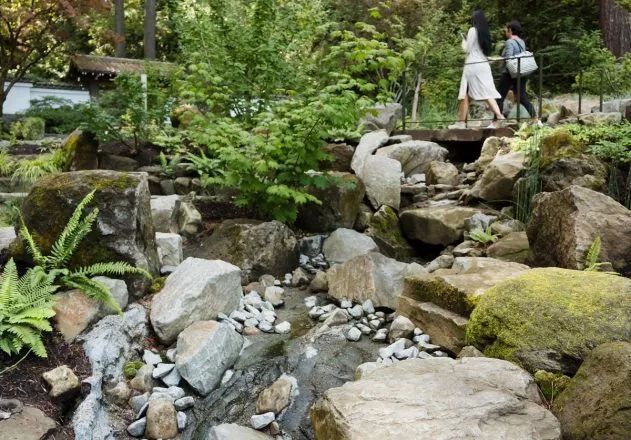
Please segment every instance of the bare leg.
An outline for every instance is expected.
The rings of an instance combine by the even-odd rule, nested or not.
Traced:
[[[460,101],[458,115],[460,123],[461,122],[466,122],[468,114],[469,108],[469,98],[467,94],[464,99]]]
[[[505,119],[505,118],[501,112],[498,105],[496,100],[490,99],[488,99],[487,102],[489,106],[495,115],[498,120],[502,120]]]

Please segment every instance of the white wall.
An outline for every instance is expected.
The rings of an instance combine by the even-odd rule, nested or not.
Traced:
[[[23,112],[29,108],[31,100],[40,99],[47,96],[52,96],[69,100],[73,103],[84,103],[90,101],[90,96],[88,90],[50,88],[42,87],[34,87],[32,83],[21,82],[15,84],[9,92],[3,106],[3,114],[14,114]],[[9,83],[4,83],[5,91]]]

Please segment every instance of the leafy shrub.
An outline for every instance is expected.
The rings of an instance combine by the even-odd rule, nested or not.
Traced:
[[[498,235],[492,233],[489,226],[486,230],[478,229],[472,230],[474,231],[469,232],[469,239],[475,241],[484,245],[487,245],[496,242],[498,239]]]
[[[69,100],[57,97],[48,96],[43,98],[31,101],[30,108],[25,112],[25,116],[41,118],[45,121],[46,130],[51,133],[64,134],[72,132],[81,125],[85,108],[85,104],[74,104]]]
[[[73,270],[68,268],[69,262],[80,243],[91,231],[99,212],[98,208],[94,208],[91,212],[84,212],[93,199],[95,191],[91,191],[78,205],[58,239],[52,246],[50,255],[43,255],[23,221],[20,231],[20,235],[26,242],[28,250],[36,265],[52,277],[55,282],[70,289],[80,289],[89,297],[102,302],[114,310],[121,311],[119,306],[106,285],[91,278],[98,276],[120,276],[136,274],[152,277],[145,270],[134,267],[124,262],[103,262]]]
[[[45,122],[42,118],[36,117],[25,117],[13,123],[11,127],[11,134],[14,139],[23,140],[39,140],[43,138],[45,133]]]
[[[0,349],[10,355],[19,353],[23,348],[27,348],[40,357],[47,357],[46,351],[41,338],[41,332],[51,332],[52,328],[48,320],[56,314],[53,309],[54,299],[53,293],[57,290],[58,286],[54,285],[54,277],[38,267],[28,270],[24,276],[19,278],[15,262],[11,258],[4,268],[0,280]]]
[[[18,161],[13,171],[12,180],[22,183],[33,183],[39,179],[49,174],[61,172],[63,168],[56,162],[54,154],[44,154],[32,159]]]
[[[12,174],[15,167],[15,163],[9,154],[4,150],[0,150],[0,176],[9,176]]]

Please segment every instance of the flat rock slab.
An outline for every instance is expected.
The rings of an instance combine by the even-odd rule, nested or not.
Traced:
[[[9,419],[0,421],[0,440],[39,440],[44,437],[47,433],[56,428],[56,422],[45,415],[42,411],[37,408],[29,406],[25,406],[20,413],[12,415]]]
[[[221,424],[211,428],[206,439],[207,440],[272,440],[272,437],[248,427],[241,426],[236,424]]]
[[[540,404],[537,387],[530,375],[510,362],[487,358],[466,358],[458,360],[439,358],[435,359],[412,359],[366,373],[361,380],[347,383],[343,387],[329,389],[312,407],[311,417],[317,440],[387,440],[418,439],[448,440],[460,438],[465,439],[560,440],[561,433],[558,420]]]

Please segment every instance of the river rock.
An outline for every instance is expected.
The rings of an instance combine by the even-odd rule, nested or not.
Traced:
[[[177,266],[183,261],[182,238],[179,234],[156,232],[156,242],[158,249],[158,254],[161,266]]]
[[[324,188],[309,188],[308,192],[323,203],[317,204],[312,202],[304,204],[299,208],[297,221],[297,225],[306,231],[315,232],[328,232],[340,228],[352,228],[359,212],[361,203],[365,194],[365,184],[356,176],[349,173],[339,173],[331,172],[331,176],[336,179],[329,185]]]
[[[298,264],[298,242],[293,232],[285,225],[277,221],[265,222],[243,219],[225,220],[215,230],[211,236],[204,240],[203,245],[193,252],[193,255],[204,258],[224,260],[241,268],[243,281],[244,284],[257,280],[261,275],[268,274],[279,276],[292,271]]]
[[[176,232],[181,235],[189,237],[195,236],[200,230],[202,226],[202,218],[201,213],[197,210],[192,201],[183,198],[181,201],[180,206],[177,212],[177,228]]]
[[[273,438],[263,433],[250,428],[241,426],[234,424],[223,424],[212,427],[209,432],[206,440],[272,440]]]
[[[80,290],[70,290],[72,291],[61,292],[56,295],[57,300],[54,305],[55,315],[53,319],[59,332],[63,335],[65,341],[69,342],[75,339],[81,333],[92,323],[96,320],[100,309],[100,303],[96,300],[92,299],[87,296]]]
[[[69,264],[82,267],[99,262],[123,261],[148,271],[153,274],[159,274],[159,264],[155,239],[155,231],[151,214],[150,197],[146,173],[123,173],[101,170],[54,174],[46,176],[36,182],[21,206],[25,224],[37,240],[43,252],[48,253],[60,234],[79,203],[90,191],[97,188],[92,205],[100,210],[92,231],[81,243],[76,250]],[[152,281],[143,276],[129,276],[130,288],[133,294],[141,294],[150,287]],[[15,251],[17,257],[26,258],[24,252]]]
[[[335,231],[324,241],[323,252],[326,259],[330,264],[343,263],[356,256],[380,250],[373,239],[366,235],[351,229],[340,228]]]
[[[129,425],[127,429],[128,434],[132,436],[133,437],[143,437],[144,434],[146,429],[146,421],[147,423],[146,417],[144,417],[138,420],[137,420]]]
[[[454,186],[458,185],[459,181],[458,175],[459,175],[458,169],[452,164],[444,161],[433,161],[428,164],[426,172],[426,181],[428,185],[434,185],[441,184]]]
[[[568,386],[554,402],[553,409],[560,421],[564,439],[571,440],[627,440],[631,431],[631,419],[629,415],[629,400],[631,396],[631,344],[624,342],[611,342],[600,345],[592,351],[570,382]]]
[[[391,343],[401,338],[405,338],[407,339],[411,338],[414,332],[415,326],[413,322],[405,316],[399,315],[393,321],[390,327],[390,330],[388,334],[388,339]]]
[[[180,196],[176,195],[171,195],[167,196],[152,196],[150,202],[152,216],[156,232],[167,233],[174,233],[179,231],[177,220],[180,207]]]
[[[379,130],[385,130],[389,136],[395,128],[398,120],[402,118],[403,112],[403,106],[399,103],[390,103],[388,104],[378,104],[367,112],[360,121],[360,128],[364,133]]]
[[[595,191],[606,193],[607,189],[608,170],[606,165],[597,158],[591,155],[582,154],[580,155],[560,158],[554,161],[540,170],[539,177],[541,180],[541,190],[547,192],[559,191],[573,185],[580,186],[591,189]]]
[[[223,261],[215,260],[211,261],[195,258],[187,258],[167,279],[162,290],[152,298],[151,322],[160,340],[166,343],[173,342],[184,328],[197,321],[215,318],[220,313],[228,314],[238,308],[240,299],[242,297],[241,276],[239,268]]]
[[[65,400],[74,396],[80,390],[80,384],[79,380],[72,370],[66,365],[62,365],[52,370],[45,372],[42,376],[49,386],[50,388],[49,394],[51,398],[56,399]]]
[[[631,280],[603,273],[570,270],[555,268],[545,268],[531,270],[496,285],[490,289],[480,298],[467,326],[467,340],[487,355],[514,361],[531,372],[542,370],[574,375],[582,361],[596,345],[615,340],[630,341],[629,330],[631,326]]]
[[[474,169],[478,174],[482,174],[486,168],[493,160],[502,146],[502,140],[497,137],[488,137],[484,142],[482,147],[480,156],[474,163]]]
[[[39,440],[46,437],[48,433],[55,429],[57,426],[55,422],[39,409],[31,406],[24,406],[20,412],[13,415],[9,418],[5,420],[0,420],[0,437],[4,440]]]
[[[326,272],[320,271],[316,273],[314,278],[309,285],[309,289],[313,292],[324,292],[328,290],[328,278]]]
[[[292,383],[288,378],[282,377],[260,393],[256,403],[256,412],[259,414],[271,412],[277,415],[279,414],[290,404],[292,388]]]
[[[147,410],[145,435],[149,440],[168,439],[174,439],[178,434],[178,427],[175,408],[173,402],[168,399],[157,399],[149,401],[149,405]]]
[[[509,438],[513,440],[560,440],[561,436],[558,420],[541,405],[536,384],[529,374],[509,362],[485,358],[468,358],[457,360],[447,358],[433,359],[411,359],[367,373],[360,380],[347,383],[341,387],[329,389],[311,408],[311,417],[316,439],[321,440],[389,440],[430,438],[440,440],[468,438],[492,439]]]
[[[93,277],[93,280],[104,284],[109,290],[112,296],[121,309],[124,310],[128,303],[128,298],[129,298],[127,285],[124,280],[110,278],[103,276]],[[118,312],[109,306],[100,302],[97,317],[101,318]]]
[[[369,300],[377,307],[388,307],[392,309],[396,308],[396,299],[402,291],[404,278],[411,275],[425,273],[424,269],[417,264],[408,264],[397,261],[374,252],[369,254],[355,257],[340,265],[333,266],[327,273],[327,277],[329,284],[329,295],[339,300],[348,299],[358,302]]]
[[[517,180],[525,169],[525,155],[521,152],[509,152],[509,153],[497,155],[484,169],[482,176],[476,182],[471,190],[471,194],[473,197],[487,201],[508,201],[512,200],[513,194],[513,188]]]
[[[418,240],[431,245],[441,245],[446,246],[462,239],[465,227],[465,220],[480,212],[480,209],[457,206],[438,206],[440,207],[421,208],[404,211],[400,216],[401,226],[407,238]]]
[[[511,232],[488,247],[486,251],[487,256],[495,259],[523,264],[527,260],[529,249],[529,244],[526,232]]]
[[[383,206],[373,215],[371,215],[366,233],[369,237],[373,238],[382,254],[400,261],[409,261],[414,255],[414,249],[404,238],[397,214],[390,206]]]
[[[383,205],[387,205],[396,210],[399,210],[401,195],[400,189],[401,181],[401,165],[398,161],[382,156],[370,156],[366,158],[361,177],[366,187],[366,193],[371,204],[376,210]]]
[[[225,371],[233,365],[237,359],[243,343],[243,337],[233,330],[230,326],[213,321],[197,321],[189,326],[178,336],[176,360],[176,366],[182,377],[198,392],[203,395],[210,393],[219,383]]]
[[[550,193],[542,193],[535,196],[532,219],[527,229],[530,246],[529,262],[538,266],[555,266],[572,269],[583,269],[585,265],[585,257],[594,240],[599,236],[601,240],[601,249],[599,261],[610,262],[615,270],[631,274],[631,212],[613,199],[601,193],[577,186],[572,186],[561,191]]]
[[[251,423],[254,429],[263,429],[269,425],[275,420],[275,416],[273,412],[266,412],[268,413],[253,415],[251,418]]]
[[[406,176],[411,176],[417,174],[425,174],[428,170],[430,163],[434,161],[444,161],[448,154],[448,150],[433,142],[423,141],[407,141],[381,148],[377,150],[376,155],[383,156],[396,160],[401,163],[402,170]]]
[[[388,140],[388,133],[384,130],[376,130],[362,136],[358,145],[355,150],[351,163],[352,170],[363,180],[362,174],[367,158],[371,156],[378,148],[384,145]]]

